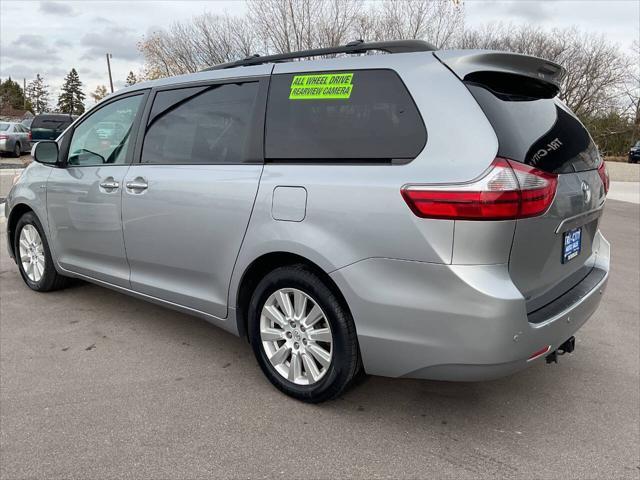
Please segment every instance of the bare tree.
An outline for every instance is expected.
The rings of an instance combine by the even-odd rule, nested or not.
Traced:
[[[313,48],[317,45],[317,39],[316,28],[323,11],[323,0],[248,0],[248,19],[262,40],[267,51],[280,53]]]
[[[315,39],[315,46],[320,47],[327,47],[343,45],[357,38],[362,38],[355,36],[355,29],[359,13],[364,7],[363,0],[327,0],[321,3],[320,17],[316,23],[314,35]]]
[[[462,4],[451,0],[385,0],[379,9],[372,12],[378,17],[375,36],[377,40],[406,39],[424,39],[432,43],[438,48],[446,47],[452,44],[456,36],[462,29],[463,13]]]
[[[191,35],[191,46],[200,65],[209,66],[238,59],[240,57],[245,57],[255,53],[257,46],[257,39],[252,28],[248,24],[245,18],[226,15],[220,16],[207,13],[194,19]]]
[[[248,0],[248,18],[270,53],[294,51],[320,47],[341,45],[355,39],[372,40],[425,39],[433,43],[439,48],[452,44],[456,35],[461,30],[463,17],[463,4],[454,0],[386,0],[380,3],[374,2],[367,6],[363,0]]]
[[[376,12],[376,10],[372,5],[366,9],[362,8],[355,16],[353,23],[353,27],[354,39],[360,39],[370,41],[376,41],[381,40],[380,35],[380,19]]]
[[[247,56],[255,51],[257,44],[257,40],[245,18],[226,15],[221,16],[206,13],[186,22],[175,22],[166,30],[161,30],[153,33],[140,42],[139,47],[145,58],[145,77],[149,79],[186,73],[192,73],[216,64],[233,60]]]
[[[142,40],[139,47],[145,58],[145,77],[151,79],[193,72],[197,71],[198,67],[194,57],[194,53],[189,46],[189,35],[184,25],[180,24],[173,24],[169,30],[162,30],[154,32]]]
[[[622,112],[632,117],[635,127],[635,134],[638,136],[640,128],[640,44],[637,40],[633,42],[632,49],[632,55],[630,64],[630,68],[628,80],[623,88],[623,96],[626,104]]]
[[[573,109],[576,114],[583,116],[604,113],[617,107],[620,100],[620,88],[627,80],[630,66],[628,58],[622,55],[617,46],[607,42],[603,36],[597,36],[570,31],[568,41],[570,45],[568,54],[558,60],[567,70],[561,94],[564,101]]]

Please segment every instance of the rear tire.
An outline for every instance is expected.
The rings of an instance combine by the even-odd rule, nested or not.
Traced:
[[[17,141],[14,147],[14,155],[16,158],[20,158],[21,154],[21,146]]]
[[[65,287],[69,279],[61,275],[56,271],[44,231],[36,215],[32,212],[27,212],[18,220],[14,235],[14,252],[17,264],[22,277],[28,287],[35,291],[42,292],[54,291]]]
[[[303,264],[279,267],[267,274],[257,286],[251,298],[248,310],[248,327],[249,339],[258,362],[263,372],[275,387],[292,397],[305,402],[318,403],[337,397],[350,385],[360,369],[360,363],[355,326],[351,314],[338,296],[332,291],[318,274]]]

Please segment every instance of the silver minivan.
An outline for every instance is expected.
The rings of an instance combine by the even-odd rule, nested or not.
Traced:
[[[537,58],[495,51],[437,51],[421,40],[377,43],[355,42],[346,46],[265,57],[256,56],[189,75],[136,84],[110,96],[74,122],[56,141],[42,141],[33,148],[34,163],[26,168],[6,199],[8,245],[26,285],[37,292],[59,289],[73,276],[197,316],[247,339],[266,377],[284,393],[310,403],[337,397],[361,372],[377,375],[472,382],[508,375],[536,362],[551,362],[574,349],[574,334],[598,308],[609,274],[609,245],[598,229],[608,187],[606,167],[585,127],[557,97],[562,67]]]

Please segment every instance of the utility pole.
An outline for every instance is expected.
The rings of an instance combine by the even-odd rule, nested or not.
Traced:
[[[114,91],[112,77],[110,62],[110,58],[112,58],[112,54],[108,53],[106,55],[108,70],[110,86],[110,90],[112,94]]]
[[[26,110],[27,104],[26,85],[26,78],[23,77],[23,110]]]

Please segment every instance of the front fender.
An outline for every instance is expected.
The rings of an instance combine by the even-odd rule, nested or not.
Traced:
[[[46,166],[34,162],[25,168],[19,179],[10,191],[6,199],[5,210],[5,214],[7,218],[7,234],[9,253],[13,259],[13,230],[19,218],[25,211],[29,210],[33,211],[40,221],[45,231],[45,235],[49,233],[49,229],[46,202],[46,190],[47,182],[52,167]]]

